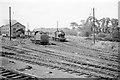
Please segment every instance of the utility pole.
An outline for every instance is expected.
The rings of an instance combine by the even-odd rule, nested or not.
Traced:
[[[93,24],[94,36],[94,40],[93,38],[94,41],[94,45],[95,43],[95,9],[93,7]]]
[[[58,30],[58,20],[57,22],[57,32]]]
[[[29,35],[29,23],[27,23],[27,27],[28,37]]]
[[[11,7],[9,7],[9,21],[10,33],[10,42],[11,40]]]

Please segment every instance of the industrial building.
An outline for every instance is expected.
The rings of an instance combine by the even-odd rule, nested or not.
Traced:
[[[21,30],[25,31],[25,26],[18,22],[17,22],[13,24],[12,22],[11,27],[11,36],[13,37],[17,35],[20,35],[21,34],[20,31]],[[9,24],[5,25],[4,25],[0,27],[0,33],[3,35],[10,36],[10,28]],[[24,32],[23,33],[24,35]]]

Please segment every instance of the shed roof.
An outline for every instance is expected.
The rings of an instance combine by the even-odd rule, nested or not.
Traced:
[[[14,22],[16,23],[11,23],[11,27],[17,24],[19,24],[23,26],[24,28],[25,26],[18,22]],[[2,25],[0,28],[7,26],[9,26],[9,24],[5,24],[7,25]]]

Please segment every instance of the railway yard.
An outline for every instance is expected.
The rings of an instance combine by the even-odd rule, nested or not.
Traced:
[[[34,80],[32,79],[38,80],[39,78],[43,79],[48,78],[119,78],[119,72],[120,74],[119,66],[120,68],[118,57],[118,49],[119,49],[116,42],[112,43],[108,43],[116,46],[113,47],[115,47],[114,50],[110,48],[110,46],[106,43],[107,48],[104,46],[98,46],[97,44],[101,42],[97,40],[96,44],[97,45],[93,44],[91,40],[86,40],[81,38],[75,37],[71,37],[67,36],[68,42],[62,42],[54,41],[50,39],[50,45],[43,45],[35,44],[30,41],[30,39],[24,39],[18,40],[20,39],[15,39],[10,42],[9,42],[8,38],[4,38],[4,41],[1,42],[2,46],[2,50],[0,53],[0,59],[2,62],[0,65],[0,74],[2,74],[0,77],[7,79],[15,79],[19,78],[27,80]]]

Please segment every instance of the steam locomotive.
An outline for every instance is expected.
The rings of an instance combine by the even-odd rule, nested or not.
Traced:
[[[55,36],[51,38],[54,40],[57,41],[65,42],[66,40],[65,36],[65,32],[61,30],[62,31],[58,31],[58,30],[54,32]]]

